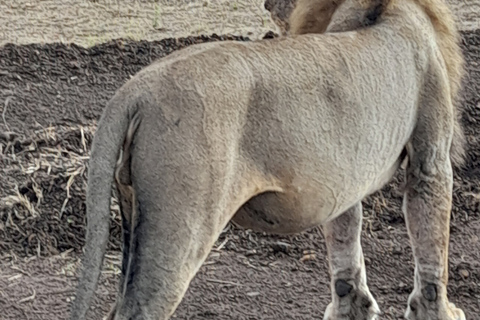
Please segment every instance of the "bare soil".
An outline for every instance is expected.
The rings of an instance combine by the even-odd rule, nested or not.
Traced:
[[[203,36],[150,42],[122,40],[113,41],[86,49],[76,45],[54,44],[6,45],[0,49],[0,184],[0,252],[3,258],[0,267],[0,319],[63,319],[67,317],[76,282],[78,260],[84,240],[85,187],[88,153],[96,122],[106,102],[127,79],[155,59],[194,43],[232,39],[245,41],[249,39],[221,36]],[[230,224],[217,241],[215,248],[193,282],[174,316],[179,319],[315,319],[321,318],[330,298],[329,282],[323,236],[317,228],[296,236],[269,236],[235,228]],[[452,301],[464,309],[469,320],[479,319],[480,305],[480,30],[462,32],[468,72],[465,82],[463,123],[465,127],[469,149],[465,167],[455,172],[454,199],[451,228],[449,295]],[[400,172],[393,182],[364,201],[364,226],[363,241],[370,287],[384,314],[382,319],[402,319],[408,295],[413,287],[413,262],[403,216],[400,208],[403,177]],[[96,300],[92,309],[92,319],[102,319],[113,302],[119,263],[119,236],[120,228],[116,205],[114,201],[110,246]]]

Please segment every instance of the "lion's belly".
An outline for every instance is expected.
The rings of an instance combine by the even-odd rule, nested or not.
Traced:
[[[400,156],[396,161],[392,158],[393,164],[387,165],[381,169],[364,167],[364,170],[330,170],[319,173],[323,170],[307,170],[301,174],[288,177],[277,175],[278,181],[277,188],[283,191],[266,191],[255,196],[245,203],[237,212],[233,218],[234,222],[245,228],[276,234],[288,234],[301,232],[324,223],[337,217],[366,196],[379,189],[391,179],[404,156]],[[266,186],[265,190],[273,189]]]
[[[318,190],[311,192],[314,190],[304,191],[289,191],[285,193],[275,192],[266,192],[252,198],[241,207],[232,220],[242,227],[258,231],[277,234],[288,234],[301,232],[321,224],[327,220],[337,215],[347,203],[338,203],[336,197],[327,189],[322,192]]]

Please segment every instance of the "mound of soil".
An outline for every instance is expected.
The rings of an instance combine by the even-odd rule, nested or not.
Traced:
[[[235,40],[248,42],[247,38],[214,35],[210,37],[171,39],[154,42],[115,41],[88,49],[60,44],[15,46],[8,45],[0,49],[0,101],[3,109],[0,130],[0,252],[11,261],[0,277],[0,290],[0,307],[7,319],[39,318],[54,319],[65,317],[75,281],[75,271],[60,274],[46,270],[65,270],[65,262],[41,262],[33,268],[15,257],[47,257],[72,250],[75,257],[79,254],[84,243],[85,221],[85,191],[88,154],[96,122],[106,102],[126,80],[155,59],[192,44],[210,41]],[[317,228],[295,236],[268,236],[246,230],[238,230],[230,224],[217,242],[217,248],[194,281],[175,316],[182,319],[299,319],[320,317],[329,300],[329,290],[323,237]],[[463,122],[468,142],[467,163],[463,169],[455,171],[454,202],[451,227],[450,280],[449,292],[451,299],[466,311],[468,319],[475,319],[480,310],[480,241],[480,96],[480,30],[463,33],[462,44],[467,61],[468,76],[465,81]],[[384,313],[384,320],[402,317],[408,295],[412,289],[413,262],[402,212],[400,187],[404,177],[399,173],[391,183],[364,202],[364,233],[363,242],[370,286]],[[113,291],[106,291],[116,279],[108,277],[100,288],[104,294],[96,300],[96,319],[109,308],[104,301],[113,301]],[[120,234],[117,204],[112,201],[113,219],[109,249],[118,253]],[[17,280],[18,267],[27,277]],[[55,292],[60,292],[61,298],[55,298]]]

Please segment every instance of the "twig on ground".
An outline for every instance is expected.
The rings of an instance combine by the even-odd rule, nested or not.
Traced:
[[[226,238],[218,247],[213,249],[213,251],[220,251],[230,239],[228,238]]]
[[[34,300],[36,296],[36,292],[33,288],[33,294],[30,296],[20,300],[18,303],[22,303]]]
[[[209,282],[221,284],[232,285],[239,286],[243,286],[243,285],[238,283],[227,281],[220,280],[214,279],[205,279]]]
[[[14,96],[8,96],[5,100],[4,104],[4,108],[2,113],[2,117],[4,124],[8,131],[10,131],[10,128],[7,122],[5,117],[8,105],[10,101],[13,97]]]
[[[10,268],[14,270],[18,271],[23,274],[29,277],[33,276],[29,273],[13,265],[11,265]]]

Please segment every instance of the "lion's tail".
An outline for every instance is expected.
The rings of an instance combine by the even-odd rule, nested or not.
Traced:
[[[86,235],[85,251],[82,264],[83,268],[71,314],[71,320],[80,320],[85,319],[90,303],[96,289],[109,236],[110,220],[110,205],[112,184],[117,160],[131,122],[138,122],[137,116],[132,117],[132,110],[126,106],[115,106],[110,102],[100,120],[94,137],[89,164],[88,184],[86,206],[88,221]]]

